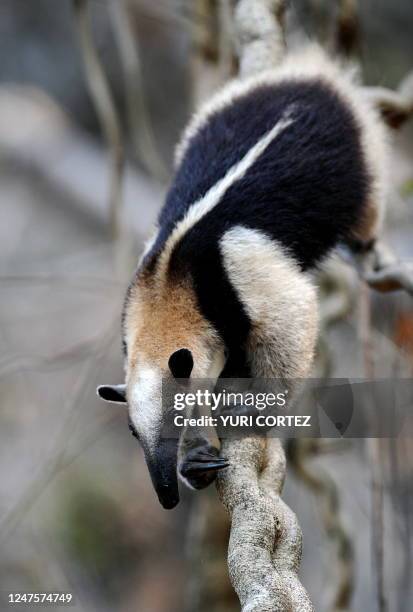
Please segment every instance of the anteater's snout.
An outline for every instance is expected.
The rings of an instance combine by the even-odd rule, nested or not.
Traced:
[[[171,487],[167,485],[162,485],[157,489],[158,498],[163,508],[168,510],[176,507],[180,499],[178,490],[175,491],[171,490]]]
[[[146,452],[145,455],[152,482],[161,504],[166,509],[173,509],[179,502],[179,496],[177,470],[178,439],[160,439],[153,452]]]

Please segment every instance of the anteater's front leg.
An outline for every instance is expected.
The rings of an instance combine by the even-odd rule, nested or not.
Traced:
[[[208,486],[214,481],[219,470],[224,469],[229,466],[229,462],[224,458],[220,457],[220,451],[196,428],[189,428],[184,432],[180,450],[180,459],[178,469],[179,475],[184,482],[191,488],[196,489],[202,489]],[[197,415],[197,411],[195,408],[193,417]]]

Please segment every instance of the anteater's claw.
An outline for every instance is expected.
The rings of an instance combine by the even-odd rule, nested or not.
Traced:
[[[185,469],[187,473],[201,472],[210,471],[216,471],[224,469],[229,466],[229,462],[224,459],[216,459],[213,461],[201,461],[185,462],[182,464],[181,473]]]
[[[198,448],[190,450],[185,457],[180,466],[180,474],[191,487],[197,489],[202,489],[212,483],[216,476],[217,472],[226,468],[230,465],[227,459],[218,456],[218,450],[211,446],[207,448]]]

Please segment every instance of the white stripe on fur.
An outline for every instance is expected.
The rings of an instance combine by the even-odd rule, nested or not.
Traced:
[[[193,204],[189,209],[187,215],[177,225],[169,237],[161,257],[161,264],[160,269],[162,269],[164,264],[168,261],[173,248],[180,239],[197,223],[219,203],[229,188],[244,176],[270,144],[288,127],[295,121],[291,116],[293,111],[293,105],[287,108],[282,117],[244,156],[241,160],[232,166],[224,176],[216,184],[212,186],[204,196]]]

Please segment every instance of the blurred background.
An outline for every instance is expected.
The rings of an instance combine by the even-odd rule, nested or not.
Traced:
[[[75,611],[200,612],[230,612],[240,609],[229,585],[225,560],[229,524],[213,490],[184,495],[178,508],[166,513],[155,499],[140,447],[128,432],[126,411],[97,401],[96,384],[121,382],[120,313],[125,289],[164,196],[172,170],[173,148],[196,103],[233,73],[235,64],[226,5],[218,0],[92,0],[86,4],[80,0],[1,0],[0,7],[0,510],[0,591],[62,591],[75,593]],[[328,452],[315,446],[305,449],[305,467],[292,446],[284,498],[298,515],[305,536],[301,578],[318,610],[346,609],[367,612],[379,610],[406,612],[412,610],[413,444],[408,437],[371,444],[358,440],[334,445]],[[330,297],[338,288],[349,300],[337,322],[324,331],[322,352],[334,376],[411,376],[413,368],[413,304],[402,294],[368,297],[349,268],[337,262],[320,279],[321,295]],[[360,3],[360,54],[363,76],[368,84],[395,87],[413,67],[413,3],[409,0],[365,0]],[[391,165],[392,186],[387,225],[388,241],[403,259],[413,258],[413,141],[411,124],[394,137]],[[336,7],[325,0],[295,0],[287,29],[292,41],[302,38],[304,32],[329,44]],[[102,65],[107,82],[103,90],[94,50]],[[121,192],[117,188],[115,168],[124,168]],[[96,107],[96,87],[103,107]]]

